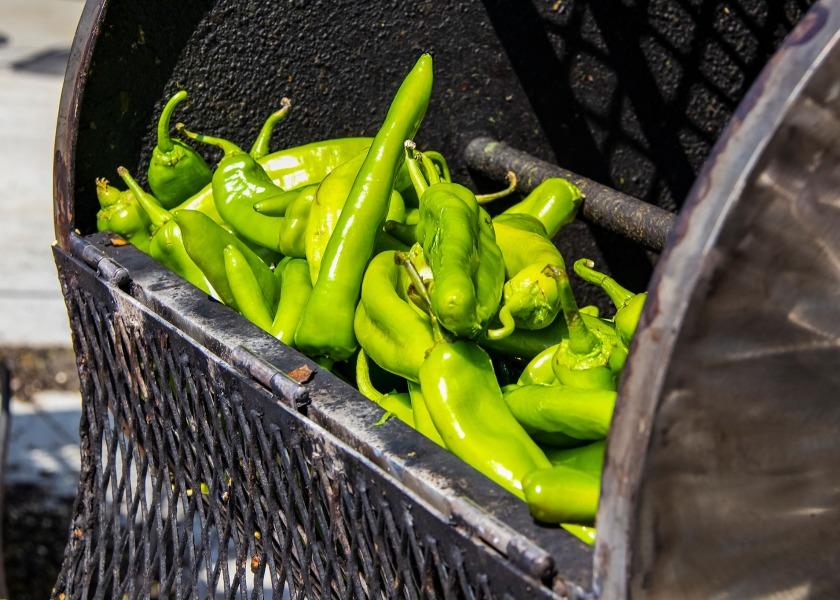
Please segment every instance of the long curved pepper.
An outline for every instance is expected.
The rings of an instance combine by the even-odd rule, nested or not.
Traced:
[[[196,133],[187,130],[180,122],[176,127],[180,132],[197,141],[218,147],[223,150],[224,155],[212,177],[212,186],[214,203],[222,219],[232,227],[239,236],[250,242],[274,251],[280,252],[279,236],[283,221],[283,217],[271,217],[261,214],[254,210],[254,204],[285,194],[283,189],[275,185],[264,169],[257,163],[255,159],[228,140]]]
[[[270,115],[263,124],[259,133],[253,144],[249,153],[255,160],[266,156],[269,152],[269,143],[275,127],[286,118],[291,108],[292,104],[289,98],[283,97],[280,102],[281,108]]]
[[[564,269],[555,268],[555,274],[558,285],[561,306],[568,330],[568,338],[561,341],[552,361],[553,369],[560,383],[568,386],[589,389],[615,390],[616,376],[623,366],[626,355],[626,349],[615,332],[608,332],[601,328],[589,327],[580,312],[574,297],[568,277]]]
[[[358,347],[354,331],[355,307],[359,299],[365,268],[375,249],[378,233],[386,218],[397,172],[403,160],[403,141],[415,134],[426,112],[431,94],[433,79],[433,63],[431,55],[423,54],[403,81],[394,98],[347,196],[344,206],[324,252],[317,280],[295,335],[295,343],[302,350],[314,356],[328,356],[338,360],[347,359]]]
[[[271,330],[272,320],[269,307],[267,306],[258,281],[245,256],[235,245],[230,244],[225,247],[223,251],[225,272],[239,311],[244,317],[260,328],[267,332]]]
[[[634,294],[619,284],[615,279],[594,269],[595,262],[589,259],[583,258],[574,262],[574,270],[577,275],[586,281],[600,287],[609,297],[616,308],[614,320],[616,331],[625,345],[629,345],[638,324],[647,296],[647,292]]]
[[[187,98],[187,91],[181,90],[171,97],[163,108],[157,127],[157,143],[152,153],[147,173],[149,187],[164,208],[173,208],[198,192],[211,181],[212,171],[200,154],[185,142],[170,137],[170,123],[172,114],[176,107]]]
[[[531,216],[540,221],[544,227],[548,238],[552,239],[563,226],[573,221],[584,197],[581,192],[575,185],[568,181],[560,178],[548,178],[538,186],[520,202],[505,210],[502,215],[522,214]]]
[[[189,255],[186,250],[180,229],[173,219],[172,214],[161,206],[154,197],[144,191],[124,167],[118,167],[117,172],[132,192],[137,203],[146,214],[151,222],[151,237],[149,241],[148,251],[149,255],[192,284],[206,293],[214,294],[212,287],[202,271]]]
[[[386,411],[386,416],[392,415],[414,429],[414,415],[409,394],[392,392],[387,394],[378,391],[371,380],[368,360],[365,351],[361,348],[357,356],[356,369],[356,384],[360,393],[377,404]]]

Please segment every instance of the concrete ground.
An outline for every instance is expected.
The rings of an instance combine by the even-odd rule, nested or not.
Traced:
[[[70,505],[77,485],[79,468],[78,433],[80,402],[72,356],[69,326],[50,249],[54,236],[52,220],[52,158],[56,119],[65,66],[75,29],[84,4],[83,0],[1,0],[0,5],[0,359],[11,369],[13,382],[12,414],[4,482],[3,552],[10,598],[47,598],[60,565],[61,551],[66,541]]]

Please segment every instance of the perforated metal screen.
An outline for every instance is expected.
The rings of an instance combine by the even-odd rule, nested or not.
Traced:
[[[53,598],[281,598],[285,594],[295,598],[440,598],[553,597],[551,590],[513,567],[505,557],[468,535],[359,454],[113,285],[101,279],[85,264],[56,249],[56,258],[74,335],[84,403],[81,426],[82,472],[66,554]]]

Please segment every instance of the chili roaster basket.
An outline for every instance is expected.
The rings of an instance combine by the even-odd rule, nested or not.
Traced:
[[[55,598],[319,597],[414,598],[838,597],[840,591],[840,300],[840,2],[674,1],[613,3],[396,0],[384,3],[118,0],[88,1],[74,41],[62,96],[55,149],[55,257],[70,319],[83,396],[81,431],[82,472]],[[651,290],[620,386],[603,476],[596,545],[592,550],[560,529],[535,524],[524,505],[468,466],[394,419],[378,426],[382,410],[312,361],[275,340],[138,251],[95,232],[94,177],[111,176],[121,163],[142,175],[153,143],[155,117],[166,97],[184,87],[191,98],[178,117],[196,129],[247,143],[283,95],[296,103],[274,138],[277,148],[329,137],[373,133],[399,80],[422,50],[435,53],[435,95],[417,141],[449,155],[458,179],[486,191],[513,167],[525,192],[547,175],[566,172],[587,193],[580,219],[556,239],[568,262],[588,255],[634,289]],[[302,384],[288,375],[304,369],[314,374]],[[581,286],[583,302],[604,302]]]

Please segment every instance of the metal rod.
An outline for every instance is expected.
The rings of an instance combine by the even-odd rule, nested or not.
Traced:
[[[465,159],[470,167],[494,179],[504,180],[508,171],[513,171],[517,177],[517,189],[524,193],[530,192],[546,179],[553,177],[560,177],[571,181],[581,190],[585,197],[580,214],[585,220],[622,235],[655,251],[661,251],[664,247],[668,233],[672,228],[676,218],[675,214],[600,184],[550,163],[535,158],[530,155],[491,138],[480,137],[472,140],[465,149]]]

